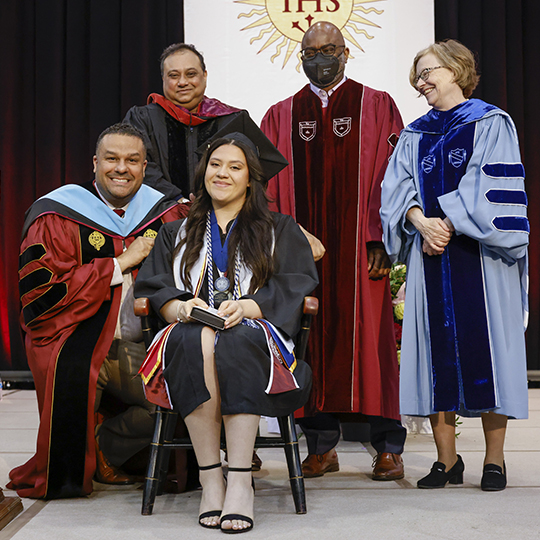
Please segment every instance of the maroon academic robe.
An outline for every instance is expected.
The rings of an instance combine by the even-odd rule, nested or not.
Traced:
[[[308,85],[295,95],[271,107],[262,121],[261,128],[289,162],[289,166],[270,182],[268,190],[272,209],[291,215],[326,246],[327,252],[318,265],[320,284],[315,293],[321,306],[310,336],[309,357],[313,371],[313,391],[306,413],[333,412],[356,413],[399,419],[398,388],[398,369],[389,280],[371,281],[368,277],[367,243],[373,241],[382,242],[382,232],[379,214],[381,184],[388,161],[403,124],[395,103],[387,93],[374,90],[349,79],[330,96],[328,107],[323,108],[319,97],[313,93]]]
[[[122,254],[124,241],[127,248],[137,236],[156,236],[162,223],[172,221],[186,215],[186,206],[163,199],[140,222],[127,237],[111,234],[97,223],[54,202],[40,199],[28,212],[20,254],[21,325],[24,331],[27,356],[36,387],[40,420],[35,455],[27,462],[11,471],[8,489],[15,489],[19,496],[50,499],[85,495],[92,492],[92,480],[96,467],[94,426],[94,405],[98,373],[113,340],[121,302],[122,286],[110,286],[114,268],[113,257]]]

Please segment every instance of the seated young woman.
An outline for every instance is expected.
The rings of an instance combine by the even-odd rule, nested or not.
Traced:
[[[267,183],[253,143],[244,134],[234,133],[213,142],[202,157],[196,175],[196,196],[187,219],[164,225],[149,256],[138,274],[135,295],[149,297],[153,309],[170,325],[161,366],[172,404],[185,420],[199,465],[202,491],[199,522],[205,528],[220,528],[224,532],[245,532],[253,527],[254,490],[252,486],[251,463],[260,416],[283,416],[291,413],[307,401],[311,385],[311,371],[308,365],[293,358],[291,338],[299,331],[303,300],[317,285],[318,279],[311,249],[304,235],[291,217],[269,212],[265,191]],[[194,306],[217,308],[220,316],[226,317],[225,328],[217,331],[190,318]],[[228,454],[228,477],[225,483],[220,463],[220,437],[223,420]],[[271,356],[276,344],[282,354]]]

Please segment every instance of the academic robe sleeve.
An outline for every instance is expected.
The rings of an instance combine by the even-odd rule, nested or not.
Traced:
[[[264,318],[291,337],[298,334],[304,298],[312,292],[318,284],[318,277],[311,249],[304,235],[291,217],[273,213],[275,226],[275,270],[270,280],[254,294],[242,297],[252,299],[259,305]]]
[[[529,240],[529,226],[527,217],[527,200],[524,188],[524,171],[521,161],[516,130],[511,119],[507,115],[497,114],[478,122],[474,149],[465,174],[462,178],[457,189],[438,198],[442,209],[454,226],[457,234],[464,234],[474,239],[511,262],[524,257]]]
[[[193,294],[187,291],[182,291],[176,288],[172,266],[172,255],[175,247],[178,230],[181,224],[181,220],[163,225],[159,232],[154,246],[138,273],[134,289],[135,298],[148,297],[155,313],[159,314],[164,304],[173,299],[187,300],[193,298]]]
[[[166,213],[161,216],[163,223],[170,223],[174,221],[186,218],[189,212],[192,203],[190,201],[186,203],[178,203],[171,207]]]
[[[279,212],[295,217],[294,194],[293,161],[291,135],[292,123],[292,107],[293,99],[291,97],[271,107],[265,115],[261,123],[261,129],[268,138],[287,160],[290,164],[268,182],[267,195],[270,200],[269,207],[271,211]]]
[[[54,214],[48,214],[36,219],[29,229],[21,245],[19,284],[22,307],[22,315],[24,326],[32,331],[32,340],[42,339],[43,343],[57,339],[57,335],[65,329],[88,319],[95,314],[104,301],[111,299],[111,281],[114,269],[113,257],[93,259],[89,264],[81,264],[81,249],[78,224]]]
[[[365,167],[364,163],[368,164],[374,168],[370,171],[362,170],[361,174],[371,176],[371,188],[367,208],[367,220],[368,228],[366,236],[366,242],[382,242],[382,234],[381,220],[379,212],[381,205],[381,185],[391,156],[398,137],[403,127],[402,119],[398,109],[392,97],[385,92],[377,92],[374,101],[374,118],[362,118],[362,140],[363,154],[364,148],[373,146],[373,138],[377,138],[374,146],[373,155],[368,159],[363,155],[359,156],[361,167]],[[366,138],[369,138],[369,142],[365,143]]]
[[[416,152],[415,135],[409,132],[402,132],[385,174],[382,184],[380,213],[383,231],[383,239],[386,251],[393,262],[400,261],[405,263],[415,235],[419,234],[412,224],[407,220],[406,215],[409,209],[415,206],[423,208],[423,204],[414,177],[414,165],[417,160]]]
[[[147,152],[147,166],[145,172],[144,183],[154,188],[173,199],[177,199],[182,196],[180,189],[171,182],[167,171],[163,171],[163,167],[168,167],[163,151],[160,151],[159,145],[168,145],[165,122],[162,127],[163,133],[157,133],[148,107],[139,107],[135,106],[128,110],[123,122],[131,124],[143,133]],[[168,155],[168,149],[165,155]]]

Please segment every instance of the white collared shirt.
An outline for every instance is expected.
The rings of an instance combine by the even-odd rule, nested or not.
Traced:
[[[123,275],[118,262],[116,258],[114,258],[114,271],[113,276],[111,280],[111,286],[115,286],[123,283],[124,279]],[[117,207],[113,206],[102,194],[99,189],[97,182],[94,181],[94,186],[99,196],[102,200],[110,209],[114,211]],[[120,209],[126,211],[129,205],[129,201],[125,206]],[[125,244],[124,246],[124,252],[126,249]]]
[[[328,105],[329,99],[332,94],[348,79],[345,75],[342,80],[335,86],[328,91],[328,92],[316,86],[310,82],[310,89],[320,98],[323,108],[326,108]]]

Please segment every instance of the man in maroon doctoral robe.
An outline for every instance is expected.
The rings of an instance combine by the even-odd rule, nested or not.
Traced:
[[[303,67],[310,83],[293,96],[271,107],[262,121],[262,129],[291,164],[270,183],[267,194],[275,201],[274,209],[291,215],[329,249],[319,263],[320,284],[316,292],[322,305],[310,338],[309,350],[313,375],[313,392],[305,413],[313,415],[299,421],[307,438],[309,455],[302,465],[306,477],[317,476],[340,469],[335,448],[340,436],[339,421],[333,413],[361,413],[367,417],[371,428],[371,443],[377,453],[374,463],[373,480],[395,480],[403,477],[402,454],[406,433],[399,420],[398,391],[398,367],[388,275],[391,264],[384,250],[379,212],[381,183],[393,145],[403,126],[399,111],[388,93],[374,90],[345,77],[344,71],[349,53],[340,30],[331,23],[319,22],[308,28],[302,43]]]
[[[193,189],[194,175],[198,160],[195,150],[205,143],[220,129],[237,116],[248,112],[224,104],[218,100],[205,96],[207,73],[203,56],[192,44],[176,43],[166,48],[161,56],[161,71],[163,83],[163,95],[152,93],[148,98],[148,104],[144,106],[134,106],[128,111],[124,120],[144,132],[148,151],[148,163],[144,183],[172,196],[188,198]]]
[[[24,497],[51,499],[82,496],[92,492],[92,479],[111,484],[132,483],[132,479],[116,468],[150,443],[154,423],[151,406],[144,397],[141,379],[135,377],[145,355],[140,322],[133,314],[133,283],[139,266],[149,252],[162,224],[186,216],[187,208],[143,183],[146,155],[142,133],[129,124],[117,124],[104,131],[98,140],[94,161],[95,181],[87,184],[67,184],[38,199],[26,214],[19,260],[19,285],[22,306],[21,321],[25,336],[26,352],[36,387],[40,417],[36,454],[27,462],[11,471],[8,487]],[[103,391],[121,400],[129,408],[101,422],[96,430],[95,413]]]

